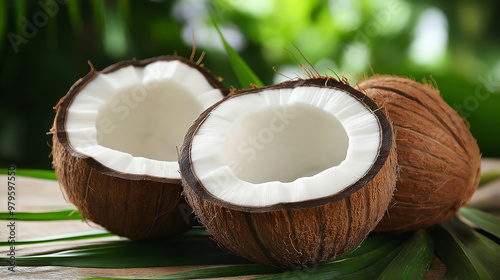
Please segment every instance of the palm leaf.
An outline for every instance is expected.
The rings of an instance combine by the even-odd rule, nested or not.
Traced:
[[[49,212],[15,212],[12,216],[10,212],[0,212],[0,220],[10,220],[15,217],[17,221],[53,221],[76,220],[82,220],[84,219],[78,211],[73,208],[69,209]]]
[[[378,260],[372,264],[361,269],[341,276],[336,279],[349,280],[353,280],[370,279],[374,278],[382,273],[389,263],[400,253],[402,249],[402,245],[385,255],[380,256]]]
[[[150,279],[192,279],[237,276],[251,275],[268,274],[283,272],[287,271],[284,269],[261,265],[241,265],[237,266],[221,267],[195,270],[179,273],[155,277]],[[339,261],[345,259],[351,259],[355,257],[361,256],[372,251],[393,240],[392,235],[382,234],[373,234],[363,242],[359,247],[352,250],[341,257],[334,260],[335,261]],[[98,278],[100,279],[113,279],[117,280],[120,278]],[[284,274],[285,278],[290,272]],[[294,274],[299,273],[295,271]],[[93,279],[98,279],[96,278],[90,278]]]
[[[468,250],[473,258],[483,266],[492,279],[500,276],[500,245],[461,222],[457,218],[453,218],[442,224],[443,228],[458,238]]]
[[[472,252],[452,233],[443,227],[441,226],[437,226],[434,232],[434,241],[436,245],[436,253],[446,266],[446,273],[443,278],[446,279],[471,279],[469,280],[478,279],[489,279],[489,275],[484,266],[477,260]]]
[[[400,252],[384,270],[379,279],[393,279],[397,280],[402,279],[424,279],[431,264],[432,259],[434,255],[434,246],[432,238],[427,231],[422,231],[414,234],[404,245]]]
[[[237,266],[203,269],[157,277],[153,279],[191,279],[206,278],[251,275],[266,274],[270,274],[282,272],[285,272],[285,269],[270,267],[271,266],[255,265],[247,265],[243,266]],[[362,255],[374,250],[392,239],[391,235],[383,234],[376,234],[368,238],[358,247],[345,254],[341,257],[336,259],[337,262],[342,259],[351,258]]]
[[[277,268],[269,266],[259,265],[242,265],[238,266],[233,266],[221,267],[205,269],[201,269],[179,273],[156,277],[152,279],[189,279],[212,278],[250,275],[269,274],[276,273],[284,271],[284,269]]]
[[[4,41],[7,36],[6,35],[7,28],[8,22],[8,1],[0,1],[0,52],[1,52],[4,46]]]
[[[363,274],[367,272],[367,271],[360,272],[360,271],[373,265],[378,269],[385,266],[385,262],[381,263],[377,266],[376,263],[383,259],[388,261],[399,252],[398,248],[406,238],[406,236],[394,236],[391,240],[383,245],[379,246],[375,249],[360,255],[339,259],[313,267],[277,274],[261,277],[256,279],[308,279],[340,279],[340,277],[347,277],[349,276],[356,277],[357,273]]]
[[[459,210],[459,214],[480,228],[499,238],[500,238],[500,218],[497,217],[490,214],[477,209],[467,207],[463,207]]]
[[[26,0],[15,0],[17,1],[13,1],[15,10],[16,27],[17,33],[18,35],[23,34],[23,26],[24,26],[27,14],[27,7]]]
[[[479,186],[481,186],[493,181],[500,179],[500,170],[494,170],[492,171],[486,172],[482,174],[481,173],[481,178],[479,184]]]
[[[106,5],[105,1],[96,0],[92,0],[91,2],[93,13],[93,17],[95,21],[96,25],[101,31],[105,30],[106,22]],[[104,32],[100,33],[104,35]]]
[[[66,233],[62,234],[55,235],[31,239],[23,241],[15,241],[16,246],[19,245],[27,245],[43,243],[51,242],[79,240],[106,237],[115,236],[114,234],[110,233],[103,229],[92,229],[83,231]],[[10,246],[13,244],[6,242],[0,242],[0,246]]]
[[[162,241],[132,241],[128,240],[110,241],[88,246],[83,246],[46,253],[16,257],[16,264],[19,266],[56,266],[79,267],[110,268],[162,267],[167,266],[192,265],[213,265],[236,264],[246,264],[250,262],[243,259],[222,251],[215,242],[205,235],[198,235],[193,234]],[[0,258],[1,265],[7,265],[6,258]]]
[[[117,2],[117,11],[119,19],[124,24],[129,22],[130,20],[130,0],[122,0]]]
[[[57,180],[56,174],[53,170],[49,170],[29,169],[16,169],[15,172],[16,175],[21,176],[34,178],[45,179],[53,180]],[[8,174],[13,171],[5,168],[1,168],[0,170],[0,174]]]
[[[251,69],[241,57],[227,42],[221,32],[215,21],[214,17],[212,15],[212,22],[218,33],[221,39],[224,46],[233,70],[237,77],[239,81],[242,88],[250,88],[252,84],[262,87],[263,84],[255,73]]]
[[[283,271],[284,269],[277,268],[269,266],[259,265],[240,265],[238,266],[229,266],[195,270],[150,278],[137,278],[134,280],[144,280],[149,279],[153,280],[160,279],[166,279],[173,280],[209,278],[218,278],[236,276],[252,275],[267,274],[275,273]],[[113,280],[122,280],[126,278],[86,278],[83,280],[98,280],[102,279]]]
[[[84,22],[83,20],[82,13],[80,7],[80,1],[69,1],[67,4],[67,8],[71,26],[74,33],[78,34],[76,35],[81,35],[83,31]]]

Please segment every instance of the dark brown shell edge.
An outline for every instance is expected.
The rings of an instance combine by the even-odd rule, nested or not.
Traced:
[[[222,247],[254,262],[281,267],[299,267],[312,266],[339,256],[361,243],[382,218],[393,195],[397,173],[396,148],[392,134],[392,125],[373,101],[343,83],[321,79],[314,79],[287,82],[263,88],[246,90],[227,97],[204,112],[188,131],[181,151],[180,166],[185,196],[201,222]],[[372,176],[365,176],[347,190],[339,194],[325,198],[301,202],[279,204],[267,207],[246,207],[233,205],[213,198],[210,194],[204,193],[202,185],[193,173],[190,160],[190,155],[192,138],[199,126],[220,103],[230,98],[263,90],[278,88],[292,88],[300,86],[328,86],[346,91],[365,104],[378,117],[382,132],[379,158],[384,160],[377,161],[369,173],[373,171]]]

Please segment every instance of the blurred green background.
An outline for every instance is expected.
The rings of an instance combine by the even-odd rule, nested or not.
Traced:
[[[257,74],[266,85],[284,80],[272,68],[289,77],[295,77],[302,74],[300,67],[286,48],[295,51],[292,41],[321,74],[344,73],[355,84],[357,74],[369,73],[394,74],[413,77],[418,81],[435,80],[445,100],[467,120],[484,156],[500,156],[500,30],[498,20],[500,1],[452,1],[359,0],[355,1],[340,0],[320,1],[286,0],[150,1],[0,0],[0,115],[0,157],[2,166],[13,163],[20,168],[51,168],[50,150],[51,136],[47,135],[54,118],[53,107],[75,82],[89,71],[88,60],[99,70],[119,61],[135,58],[142,59],[156,56],[177,54],[184,57],[190,57],[194,30],[198,56],[205,50],[204,65],[217,75],[223,77],[225,85],[240,88],[249,86],[238,84],[218,36],[210,21],[209,12],[216,19],[225,37]]]

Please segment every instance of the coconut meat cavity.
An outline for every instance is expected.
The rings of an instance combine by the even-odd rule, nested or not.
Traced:
[[[127,66],[112,72],[99,74],[86,85],[74,99],[68,111],[66,125],[69,141],[75,150],[93,158],[105,166],[121,173],[140,174],[168,178],[179,178],[176,147],[181,145],[185,132],[199,113],[220,99],[222,93],[213,87],[199,71],[179,61],[158,61],[143,67]]]
[[[378,154],[380,139],[379,124],[373,113],[354,97],[340,90],[310,86],[306,87],[275,89],[247,95],[225,101],[212,111],[194,136],[191,155],[193,170],[208,192],[226,202],[246,206],[267,206],[280,203],[296,202],[330,196],[340,192],[360,179],[371,167]]]

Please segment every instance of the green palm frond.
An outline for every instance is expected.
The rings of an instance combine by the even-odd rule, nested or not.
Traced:
[[[224,46],[233,70],[237,77],[239,81],[242,88],[251,88],[253,84],[261,88],[264,85],[258,77],[241,57],[228,43],[225,39],[215,20],[212,16],[212,22],[218,33],[221,39]]]
[[[15,175],[33,178],[44,179],[53,180],[57,180],[56,173],[52,170],[29,169],[16,169],[15,171]],[[0,168],[0,174],[5,175],[9,174],[11,173],[9,169],[4,168]]]
[[[459,214],[480,228],[499,238],[500,238],[500,219],[497,217],[480,210],[472,208],[466,207],[462,207],[459,212]]]
[[[0,220],[10,220],[14,219],[17,221],[57,221],[78,220],[82,220],[84,219],[81,215],[79,211],[72,207],[73,208],[54,211],[44,212],[11,212],[0,212]]]
[[[21,241],[16,241],[15,244],[16,246],[37,244],[44,243],[65,241],[69,241],[100,238],[115,236],[115,235],[110,233],[103,229],[98,228],[94,229],[77,232],[73,232],[37,238]],[[12,244],[6,241],[4,242],[0,242],[0,246],[12,246]]]

